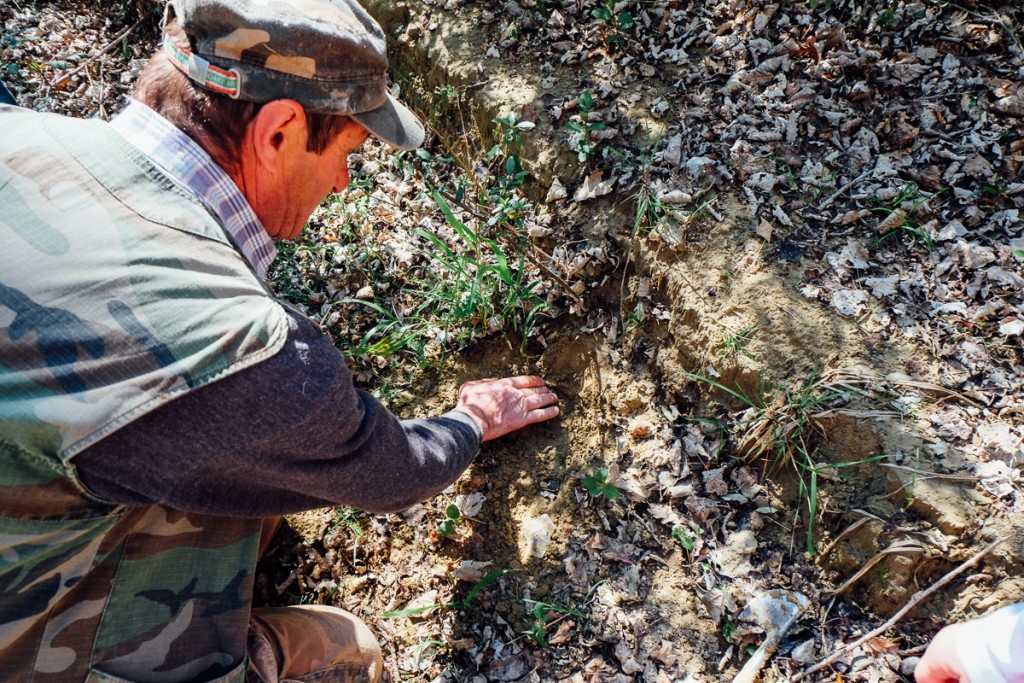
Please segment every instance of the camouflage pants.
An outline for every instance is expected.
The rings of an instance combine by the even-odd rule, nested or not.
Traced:
[[[368,627],[354,615],[339,608],[320,605],[304,605],[291,607],[254,609],[251,617],[248,643],[249,663],[248,682],[254,683],[379,683],[382,673],[382,654],[378,643]]]

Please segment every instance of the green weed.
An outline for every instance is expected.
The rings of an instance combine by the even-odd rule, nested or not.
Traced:
[[[830,406],[843,402],[848,394],[847,390],[835,388],[820,380],[816,369],[795,389],[785,388],[781,390],[764,389],[758,397],[750,397],[740,390],[730,388],[712,379],[692,373],[685,373],[689,378],[724,391],[747,406],[738,423],[739,431],[736,451],[746,461],[760,461],[765,462],[768,476],[786,471],[790,472],[796,480],[800,505],[795,512],[795,519],[800,515],[800,506],[806,510],[807,520],[806,551],[814,555],[814,531],[819,501],[819,476],[824,472],[885,459],[884,454],[856,461],[824,464],[817,463],[815,457],[817,437],[821,435],[822,429],[816,416]]]
[[[326,244],[305,244],[297,242],[281,241],[277,246],[278,253],[271,269],[271,277],[274,281],[279,295],[290,302],[309,307],[315,306],[331,274],[331,265],[337,250],[335,246]]]
[[[874,242],[875,245],[898,235],[909,235],[914,243],[920,242],[930,251],[935,250],[935,245],[925,230],[910,218],[925,203],[944,192],[946,188],[930,194],[921,192],[915,182],[909,182],[901,189],[896,198],[888,202],[884,202],[876,197],[871,197],[875,206],[871,210],[884,215],[883,223],[891,226],[885,233]]]
[[[472,586],[468,593],[462,599],[444,603],[436,603],[414,608],[382,613],[378,617],[388,619],[417,616],[439,610],[456,610],[463,611],[468,609],[477,595],[488,586],[507,574],[522,571],[514,568],[507,568],[493,571],[489,573]]]
[[[596,153],[596,146],[591,136],[593,132],[606,129],[605,123],[599,122],[590,122],[590,112],[593,105],[593,97],[589,90],[585,90],[579,96],[577,106],[577,112],[564,127],[570,131],[569,143],[571,149],[577,152],[579,164],[586,164]]]
[[[615,13],[616,0],[604,0],[603,4],[591,11],[591,15],[601,23],[601,33],[605,42],[610,49],[617,49],[621,50],[626,48],[627,31],[631,30],[635,24],[635,19],[631,11],[626,10]]]
[[[532,605],[531,612],[533,616],[533,620],[528,630],[524,632],[528,635],[542,648],[548,647],[546,636],[546,630],[548,626],[557,615],[570,616],[586,619],[586,615],[577,608],[547,602],[525,599],[526,604]]]
[[[337,299],[336,305],[353,305],[365,307],[378,316],[376,324],[369,328],[354,342],[343,337],[339,338],[339,345],[344,355],[354,358],[369,356],[387,357],[403,351],[412,352],[422,363],[425,359],[425,347],[428,340],[430,321],[422,317],[401,316],[373,301],[350,298]]]
[[[458,105],[461,98],[459,90],[453,85],[449,83],[437,86],[434,90],[435,99],[433,105],[433,113],[435,117],[440,118],[448,115],[453,105]]]
[[[421,231],[415,231],[432,246],[431,259],[439,268],[432,268],[425,272],[425,287],[418,293],[423,301],[415,311],[422,316],[428,312],[437,317],[447,339],[464,342],[488,332],[502,330],[508,320],[513,330],[526,339],[537,321],[537,316],[548,307],[546,300],[534,291],[540,280],[527,280],[525,258],[521,253],[517,262],[511,262],[497,242],[474,231],[459,219],[439,192],[434,191],[432,195],[449,225],[467,248],[466,255],[458,252],[435,235]]]
[[[809,206],[817,206],[835,187],[839,174],[838,170],[829,171],[824,162],[820,163],[821,171],[817,182],[801,183],[794,172],[792,166],[779,156],[771,156],[767,159],[773,163],[775,172],[785,178],[786,185],[794,194],[798,195],[801,201]]]
[[[699,527],[695,527],[695,529],[691,529],[683,525],[677,525],[672,528],[671,537],[688,553],[692,552],[696,546],[697,538],[704,533]]]
[[[608,481],[609,475],[609,470],[603,467],[598,469],[595,473],[586,475],[583,480],[584,485],[591,497],[596,499],[601,496],[613,501],[621,497],[621,492],[614,484]]]
[[[577,607],[549,602],[524,599],[527,605],[532,605],[531,612],[533,618],[528,629],[522,632],[534,640],[539,646],[544,648],[548,647],[546,632],[550,626],[569,617],[574,617],[583,620],[581,632],[585,633],[589,626],[589,617],[584,611],[592,604],[597,590],[606,580],[601,580],[590,586],[586,595]]]
[[[527,121],[519,121],[513,112],[506,116],[493,119],[497,141],[486,153],[487,161],[497,161],[496,175],[498,180],[489,193],[493,199],[495,194],[509,193],[522,187],[529,173],[523,169],[521,156],[523,148],[521,134],[534,129],[535,124]]]
[[[746,348],[753,339],[753,335],[757,330],[759,326],[755,325],[751,327],[737,331],[728,330],[721,332],[722,346],[718,351],[718,355],[725,358],[732,358],[738,355],[743,355],[756,360],[756,356]]]
[[[365,513],[355,508],[343,506],[335,509],[332,518],[331,525],[325,533],[324,537],[329,536],[339,529],[344,528],[347,530],[353,541],[352,562],[356,563],[359,542],[365,537],[365,533],[362,528],[361,521],[365,517]]]
[[[674,204],[667,204],[659,198],[658,189],[652,181],[651,168],[660,145],[659,139],[640,144],[638,154],[613,148],[609,151],[620,160],[615,164],[627,178],[634,176],[638,179],[632,186],[632,191],[619,206],[633,204],[633,215],[632,236],[644,234],[666,225],[687,225],[696,218],[696,212],[686,211]]]
[[[462,515],[461,511],[455,503],[448,505],[445,511],[445,517],[438,526],[438,532],[441,536],[448,537],[453,536],[458,526],[462,521],[470,519]]]

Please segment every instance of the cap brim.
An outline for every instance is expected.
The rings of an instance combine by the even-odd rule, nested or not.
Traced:
[[[390,145],[399,149],[411,150],[421,147],[425,139],[425,133],[423,124],[413,112],[395,98],[389,95],[387,101],[381,106],[368,112],[348,115],[362,125],[376,137]]]

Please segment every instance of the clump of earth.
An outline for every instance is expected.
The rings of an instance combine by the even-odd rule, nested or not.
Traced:
[[[388,32],[397,84],[432,128],[428,157],[456,159],[469,175],[494,173],[486,154],[501,138],[494,118],[524,122],[521,157],[530,209],[522,225],[550,311],[524,338],[495,331],[421,361],[353,357],[353,362],[399,416],[423,417],[449,410],[462,380],[522,373],[541,374],[561,397],[561,418],[488,444],[451,491],[399,515],[371,516],[340,508],[294,516],[263,565],[258,602],[330,602],[356,612],[378,632],[395,680],[731,682],[774,626],[756,620],[749,606],[793,594],[802,608],[759,673],[763,681],[787,680],[886,621],[919,593],[999,539],[984,560],[918,604],[887,630],[805,680],[911,681],[915,658],[939,627],[1020,600],[1021,506],[1024,248],[1024,57],[1021,9],[1009,3],[918,3],[621,2],[377,2],[366,4]],[[322,245],[326,234],[343,243],[339,203],[365,201],[363,240],[397,263],[414,262],[415,229],[448,230],[425,188],[452,185],[458,173],[372,147],[355,163],[375,185],[329,202],[312,220],[297,270],[278,269],[281,292],[306,284],[305,306],[313,320],[332,326],[341,301],[371,291],[400,296],[400,286],[376,281]],[[53,81],[136,21],[105,9],[41,4],[0,8],[5,79],[24,105],[81,116],[115,114],[152,41],[143,30],[58,88]],[[473,229],[499,231],[456,207]],[[641,213],[639,196],[656,207]]]

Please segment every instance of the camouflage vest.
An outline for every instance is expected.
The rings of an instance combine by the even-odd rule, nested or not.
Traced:
[[[90,495],[76,477],[75,454],[121,427],[183,394],[268,358],[280,349],[286,337],[285,315],[204,207],[163,175],[106,124],[0,107],[0,518],[0,670],[5,681],[244,681],[245,645],[260,522],[192,514],[159,507],[124,508]],[[160,458],[160,453],[138,452],[138,458]]]

